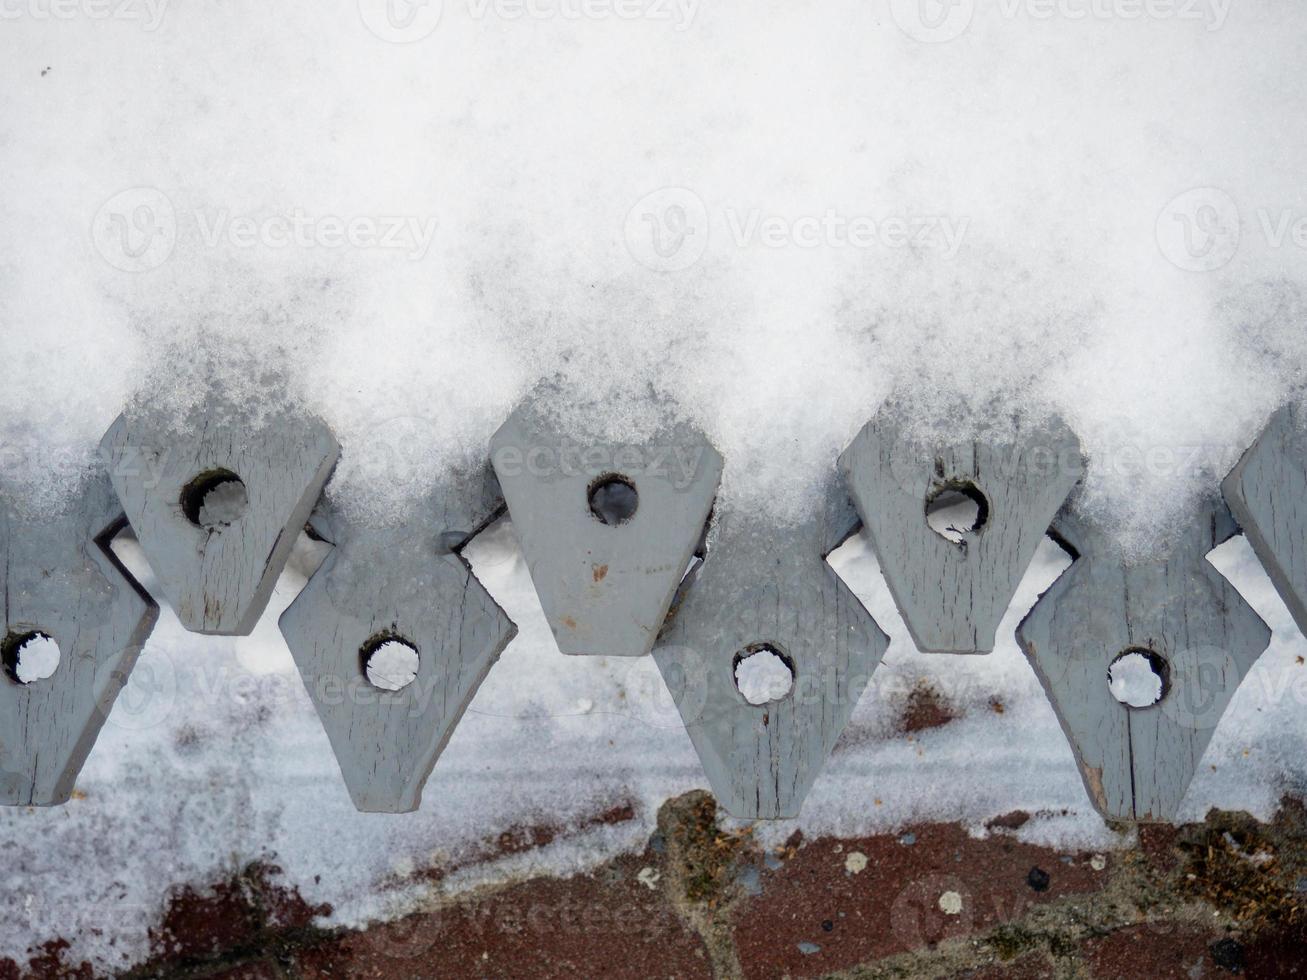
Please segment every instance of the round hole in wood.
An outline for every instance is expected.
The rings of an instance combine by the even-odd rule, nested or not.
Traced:
[[[1115,658],[1109,667],[1108,674],[1109,689],[1116,700],[1129,708],[1138,709],[1150,707],[1160,702],[1170,689],[1169,665],[1163,657],[1154,651],[1143,647],[1133,647],[1124,651]]]
[[[37,630],[22,632],[10,632],[0,644],[0,656],[5,674],[15,683],[28,684],[51,677],[59,665],[61,656],[58,644],[47,632]]]
[[[925,501],[925,518],[931,529],[941,536],[955,543],[961,543],[966,534],[977,532],[985,525],[989,515],[989,504],[987,499],[975,484],[968,480],[952,480],[936,485]]]
[[[415,680],[420,662],[418,650],[410,641],[392,633],[383,633],[372,637],[360,650],[360,668],[371,685],[379,689],[389,691],[401,691]]]
[[[733,666],[733,675],[737,689],[749,704],[757,706],[781,700],[790,694],[793,689],[795,672],[792,660],[773,643],[756,643],[745,648],[735,655]]]
[[[238,475],[227,469],[217,468],[199,474],[182,489],[181,506],[184,516],[194,525],[209,530],[229,526],[243,515],[248,505],[248,495],[244,484]]]
[[[589,508],[593,516],[602,523],[609,526],[616,526],[627,523],[634,515],[638,507],[638,492],[633,481],[627,477],[620,474],[608,474],[600,477],[591,484],[588,493]]]

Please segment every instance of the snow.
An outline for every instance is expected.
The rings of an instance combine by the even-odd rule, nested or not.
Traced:
[[[368,679],[374,686],[384,690],[395,691],[403,689],[415,679],[419,663],[419,654],[411,645],[402,641],[388,640],[378,645],[367,657],[365,672]]]
[[[1109,689],[1117,701],[1133,708],[1144,708],[1155,704],[1161,699],[1165,689],[1163,675],[1144,652],[1130,652],[1120,655],[1109,667]]]
[[[896,392],[914,424],[955,436],[1004,416],[1062,413],[1089,457],[1081,503],[1141,555],[1177,531],[1279,404],[1302,395],[1307,361],[1304,273],[1307,10],[1273,0],[1176,4],[1073,0],[964,0],[932,27],[909,0],[736,0],[578,4],[563,0],[455,0],[418,6],[406,27],[371,0],[154,0],[132,5],[27,1],[5,6],[0,63],[0,352],[0,493],[32,511],[53,510],[73,496],[101,435],[123,406],[147,399],[182,412],[214,388],[251,406],[304,408],[323,416],[346,448],[330,492],[357,517],[394,521],[442,468],[480,450],[517,400],[543,378],[557,382],[554,409],[574,423],[634,439],[674,414],[697,421],[727,458],[722,500],[788,522],[815,504],[814,485],[884,398]],[[255,635],[237,640],[186,635],[166,610],[67,807],[0,814],[6,853],[0,955],[59,934],[102,964],[137,955],[167,883],[205,879],[270,850],[308,898],[332,902],[342,923],[395,911],[422,897],[398,869],[448,861],[517,823],[577,819],[630,799],[639,817],[445,877],[446,890],[538,869],[573,870],[646,839],[657,803],[704,780],[653,662],[557,656],[507,524],[468,549],[481,576],[521,629],[455,733],[414,816],[357,815],[274,623],[304,578],[289,571]],[[1017,807],[1039,814],[1020,833],[1065,847],[1114,844],[1086,800],[1066,742],[1010,630],[1064,561],[1046,542],[987,658],[918,655],[864,546],[855,540],[835,559],[895,640],[799,821],[806,833],[862,833],[924,819],[982,821]],[[1219,804],[1269,814],[1282,791],[1302,791],[1303,642],[1241,538],[1213,556],[1275,628],[1274,640],[1217,731],[1182,816]],[[963,712],[955,723],[908,738],[890,735],[905,695],[926,678]]]
[[[739,659],[735,667],[735,682],[738,690],[749,704],[760,705],[784,698],[793,687],[794,677],[790,668],[774,649],[764,646]]]
[[[13,652],[14,656],[12,675],[19,683],[28,684],[51,676],[59,665],[60,653],[58,645],[51,637],[41,633],[33,633],[25,637],[18,637],[22,641],[15,645]],[[8,671],[10,666],[6,658],[5,666]]]

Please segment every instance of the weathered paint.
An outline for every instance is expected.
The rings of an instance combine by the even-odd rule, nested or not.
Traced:
[[[653,654],[683,719],[716,797],[731,815],[745,819],[795,817],[890,641],[824,558],[857,528],[857,517],[837,474],[831,472],[823,506],[808,520],[781,528],[743,509],[719,511],[709,536],[706,558],[685,580]],[[747,702],[735,683],[735,660],[742,651],[762,643],[784,655],[794,674],[794,686],[786,697],[759,706]]]
[[[721,475],[722,458],[699,432],[686,424],[669,426],[640,444],[621,443],[564,431],[529,401],[514,412],[491,440],[491,456],[539,599],[560,651],[575,655],[642,656],[651,650],[680,580],[702,537]],[[607,476],[616,476],[635,487],[639,505],[627,522],[609,526],[590,513],[590,486]]]
[[[516,627],[480,584],[457,550],[503,508],[486,465],[452,475],[429,493],[404,524],[381,527],[353,523],[325,497],[311,518],[314,530],[334,547],[278,623],[325,729],[354,804],[362,811],[407,812],[419,807],[422,790],[442,750],[485,676],[516,633]],[[417,677],[398,692],[376,688],[366,679],[361,652],[369,640],[383,636],[405,640],[418,650]]]
[[[1064,511],[1054,523],[1054,531],[1076,558],[1070,568],[1044,593],[1017,629],[1016,637],[1040,679],[1073,748],[1092,803],[1108,819],[1130,822],[1156,822],[1172,820],[1214,731],[1238,685],[1270,642],[1270,629],[1204,556],[1239,531],[1223,502],[1210,499],[1194,515],[1183,538],[1150,560],[1128,563],[1110,535],[1084,519]],[[1110,691],[1107,673],[1114,660],[1129,650],[1149,650],[1164,660],[1170,678],[1159,703],[1135,709],[1119,702]]]
[[[919,650],[958,654],[989,653],[994,647],[996,631],[1050,523],[1083,472],[1078,438],[1060,421],[1020,428],[1015,435],[987,442],[927,443],[908,436],[891,407],[886,407],[865,426],[840,458],[840,465],[894,600]],[[986,523],[954,542],[931,530],[926,517],[927,501],[935,490],[959,484],[972,484],[988,503]]]
[[[205,634],[248,635],[257,623],[296,541],[333,467],[340,449],[330,431],[320,420],[288,417],[256,425],[228,406],[211,403],[198,410],[193,426],[178,427],[171,418],[158,413],[119,417],[101,440],[101,453],[128,518],[168,600],[186,629]],[[197,476],[218,470],[231,471],[242,480],[249,500],[244,514],[228,525],[206,528],[190,522],[182,510],[183,491]]]
[[[80,499],[65,513],[45,519],[26,518],[7,508],[0,512],[0,591],[4,596],[3,638],[39,632],[55,640],[61,652],[53,675],[25,684],[0,673],[0,803],[8,805],[55,805],[68,801],[77,776],[158,617],[158,607],[112,555],[106,542],[125,522],[108,477],[101,472],[91,477]]]
[[[1252,447],[1247,450],[1223,483],[1224,497],[1300,630],[1307,634],[1307,419],[1301,409],[1290,406],[1277,411]]]

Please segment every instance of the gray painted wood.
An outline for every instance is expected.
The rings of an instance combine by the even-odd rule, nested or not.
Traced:
[[[120,417],[102,438],[101,453],[127,516],[170,604],[186,629],[204,634],[247,635],[253,630],[336,461],[339,448],[330,430],[319,420],[288,416],[257,427],[226,405],[213,402],[199,410],[193,426],[178,429],[172,418],[156,413]],[[218,470],[229,470],[243,481],[249,501],[244,514],[229,524],[199,527],[183,514],[182,493],[196,477]]]
[[[1307,418],[1300,408],[1289,406],[1277,411],[1255,443],[1248,449],[1225,480],[1222,487],[1226,501],[1299,628],[1307,635]]]
[[[335,547],[279,621],[280,627],[330,741],[355,807],[368,812],[406,812],[418,809],[425,784],[439,756],[483,679],[516,633],[516,627],[485,590],[456,551],[502,509],[487,466],[453,475],[428,495],[403,524],[389,527],[354,525],[324,497],[313,516],[312,527]],[[397,692],[376,688],[367,680],[361,651],[371,639],[384,636],[403,639],[418,650],[418,672],[412,683]]]
[[[653,655],[691,737],[713,792],[723,807],[734,817],[772,819],[796,816],[890,641],[824,558],[857,528],[857,517],[839,480],[832,472],[823,509],[807,522],[781,528],[761,516],[738,510],[719,511],[710,532],[705,560],[685,578]],[[747,702],[734,680],[737,655],[758,644],[770,645],[790,661],[795,683],[787,697],[758,706]]]
[[[491,439],[492,459],[538,596],[560,651],[573,655],[642,656],[651,650],[681,578],[702,536],[720,478],[723,459],[699,432],[685,424],[668,427],[643,444],[623,444],[561,431],[529,403],[519,407]],[[589,490],[596,481],[610,475],[621,475],[637,488],[639,506],[626,523],[608,526],[590,513]]]
[[[1131,823],[1172,820],[1213,733],[1237,687],[1270,642],[1270,629],[1204,556],[1238,531],[1224,503],[1211,499],[1194,515],[1188,536],[1151,560],[1127,565],[1115,541],[1085,520],[1063,511],[1052,530],[1076,557],[1072,565],[1042,596],[1017,629],[1017,639],[1041,681],[1071,743],[1092,803],[1107,818]],[[1133,649],[1151,650],[1166,663],[1170,681],[1159,703],[1135,709],[1119,702],[1109,690],[1108,668],[1121,653]]]
[[[107,476],[96,474],[75,506],[66,514],[43,520],[25,518],[7,508],[0,512],[0,590],[5,596],[3,638],[17,638],[33,632],[43,633],[57,642],[61,655],[53,675],[23,684],[6,672],[0,675],[0,804],[53,806],[65,802],[103,724],[157,620],[158,607],[112,555],[106,542],[126,523]]]
[[[1015,436],[989,442],[927,443],[908,437],[889,405],[861,430],[839,461],[894,600],[919,650],[959,654],[987,653],[993,650],[996,631],[1051,521],[1084,471],[1078,439],[1061,421],[1021,428]],[[927,502],[936,490],[960,483],[969,483],[982,493],[989,508],[984,524],[955,542],[935,532],[927,522]]]

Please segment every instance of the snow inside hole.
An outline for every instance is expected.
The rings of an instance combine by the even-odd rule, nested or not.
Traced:
[[[988,518],[989,506],[984,494],[970,481],[957,481],[947,483],[936,488],[926,500],[925,513],[927,522],[933,531],[952,542],[960,543],[966,534],[981,530]]]
[[[40,631],[30,631],[25,633],[11,633],[4,641],[1,651],[5,673],[14,681],[21,684],[29,684],[52,676],[60,663],[60,651],[57,642],[47,634]]]
[[[1167,688],[1168,667],[1165,660],[1155,652],[1144,648],[1134,648],[1124,652],[1115,659],[1109,668],[1108,675],[1110,691],[1117,701],[1131,708],[1146,708],[1157,704],[1165,695]]]
[[[394,691],[402,690],[415,680],[419,664],[419,655],[415,646],[406,640],[393,636],[378,637],[365,645],[361,652],[363,670],[368,680],[373,686],[383,690]]]
[[[244,484],[238,475],[229,470],[219,468],[205,472],[194,478],[183,490],[181,500],[183,514],[192,524],[208,530],[229,526],[243,515],[248,505],[248,495]]]
[[[633,482],[628,478],[619,474],[609,474],[598,479],[591,486],[588,493],[589,504],[592,515],[605,525],[616,526],[626,523],[633,517],[638,507],[638,493]]]
[[[758,705],[780,700],[788,695],[793,688],[794,670],[789,658],[769,644],[754,644],[735,656],[734,675],[737,688],[748,703]]]

